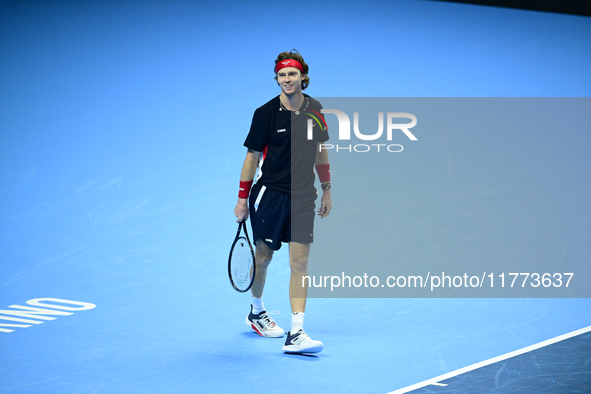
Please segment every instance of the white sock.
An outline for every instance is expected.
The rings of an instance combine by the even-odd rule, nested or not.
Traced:
[[[253,296],[252,297],[252,304],[253,308],[252,309],[252,313],[256,315],[264,311],[265,310],[264,307],[262,297],[261,298],[257,298]]]
[[[297,332],[301,329],[303,329],[303,326],[305,314],[304,312],[295,312],[293,313],[292,314],[292,318],[291,329],[290,333],[292,333],[292,334]]]

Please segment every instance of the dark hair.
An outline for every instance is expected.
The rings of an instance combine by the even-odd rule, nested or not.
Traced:
[[[310,80],[309,75],[308,77],[309,67],[305,62],[301,54],[297,50],[293,49],[289,52],[284,52],[280,53],[275,61],[275,65],[282,60],[291,59],[298,60],[296,61],[300,62],[304,70],[304,76],[302,79],[302,90],[306,89],[309,84]]]

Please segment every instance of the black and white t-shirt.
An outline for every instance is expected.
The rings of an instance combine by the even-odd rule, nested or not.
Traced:
[[[254,114],[250,130],[244,144],[247,148],[261,152],[256,182],[273,189],[296,195],[302,195],[315,192],[314,183],[314,166],[318,143],[326,142],[329,138],[327,128],[320,111],[322,107],[318,101],[304,94],[304,101],[299,111],[289,111],[282,107],[279,96],[274,98],[256,110]],[[312,121],[311,133],[308,133],[308,119]]]

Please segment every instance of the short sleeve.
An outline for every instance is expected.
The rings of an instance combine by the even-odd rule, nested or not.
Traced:
[[[267,143],[268,117],[264,116],[262,108],[258,108],[254,113],[252,121],[250,130],[244,143],[244,146],[248,148],[259,152],[263,151]]]

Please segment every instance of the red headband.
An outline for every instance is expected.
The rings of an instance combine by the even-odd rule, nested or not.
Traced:
[[[294,59],[288,59],[277,62],[277,63],[275,67],[275,73],[277,73],[282,69],[288,67],[294,67],[298,69],[303,73],[305,73],[303,68],[300,62]]]

